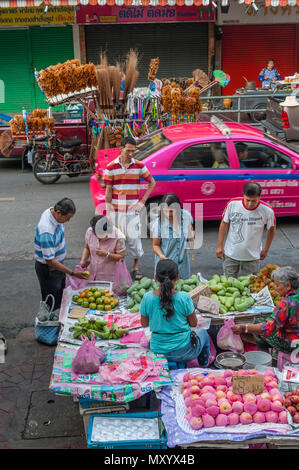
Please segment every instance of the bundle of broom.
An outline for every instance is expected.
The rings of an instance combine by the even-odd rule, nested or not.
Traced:
[[[123,100],[123,108],[125,111],[128,96],[133,90],[135,86],[139,76],[139,71],[137,70],[138,60],[138,56],[136,52],[132,49],[131,49],[127,55],[126,59],[125,68],[125,86]]]

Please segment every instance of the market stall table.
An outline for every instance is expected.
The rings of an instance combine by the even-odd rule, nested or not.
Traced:
[[[206,428],[202,428],[197,431],[193,430],[189,425],[185,417],[186,410],[183,397],[180,391],[183,376],[187,371],[195,375],[201,373],[206,375],[210,372],[217,374],[221,373],[221,370],[197,369],[188,369],[184,370],[175,370],[171,371],[171,377],[174,383],[174,387],[164,387],[160,393],[162,418],[168,434],[168,448],[178,447],[189,448],[197,447],[230,448],[245,448],[252,444],[264,443],[297,442],[297,447],[299,443],[299,433],[293,430],[289,424],[283,424],[271,423],[242,425]]]

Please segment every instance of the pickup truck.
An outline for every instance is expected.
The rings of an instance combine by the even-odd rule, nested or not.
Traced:
[[[266,112],[266,119],[261,121],[261,124],[265,133],[272,135],[295,145],[299,144],[299,98],[297,94],[298,106],[281,106],[281,104],[286,99],[283,97],[269,97],[267,101]]]
[[[89,154],[90,144],[90,134],[86,122],[79,123],[75,122],[73,123],[57,123],[55,126],[55,131],[57,131],[57,137],[61,140],[81,140],[82,144],[82,153]],[[26,140],[22,141],[18,140],[14,149],[11,155],[11,158],[19,158],[23,160],[22,164],[27,164],[26,157],[27,149]],[[10,125],[0,125],[0,135],[5,131],[10,130]],[[0,149],[0,158],[5,158],[1,153]]]

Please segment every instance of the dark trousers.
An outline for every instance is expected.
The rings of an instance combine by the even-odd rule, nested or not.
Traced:
[[[63,290],[65,286],[65,281],[66,277],[65,273],[63,273],[45,264],[35,261],[35,270],[39,281],[41,292],[43,302],[49,294],[53,295],[55,299],[55,303],[54,310],[60,308],[62,298]],[[49,304],[51,307],[51,302]]]

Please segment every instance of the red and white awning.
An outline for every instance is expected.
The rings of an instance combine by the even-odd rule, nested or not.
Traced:
[[[96,5],[102,6],[106,5],[111,6],[172,6],[176,5],[179,6],[207,6],[213,3],[211,0],[0,0],[0,7],[5,8],[11,8],[38,7],[43,4],[55,6],[66,6],[89,5],[95,6]],[[264,0],[266,6],[271,6],[275,7],[280,6],[299,6],[299,0]],[[254,3],[254,0],[238,0],[238,3],[248,5]],[[229,0],[219,0],[219,2],[222,6],[226,6],[229,4]]]

